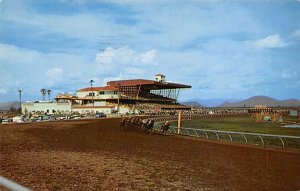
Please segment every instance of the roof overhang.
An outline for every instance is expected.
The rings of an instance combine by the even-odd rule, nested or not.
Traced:
[[[140,79],[137,79],[133,80],[127,80],[111,81],[107,82],[107,85],[118,87],[133,86],[143,86],[143,88],[148,89],[154,90],[165,89],[172,89],[187,88],[191,88],[191,86],[189,85],[180,84],[167,82],[159,82],[151,80]]]
[[[99,87],[89,87],[78,90],[78,92],[85,92],[89,91],[87,92],[94,91],[117,91],[118,89],[118,88],[113,86],[107,85],[109,86]]]

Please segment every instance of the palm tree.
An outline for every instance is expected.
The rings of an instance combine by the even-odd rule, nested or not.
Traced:
[[[47,89],[41,89],[40,91],[42,95],[42,100],[44,101],[45,100],[46,90]]]
[[[50,100],[51,90],[49,88],[47,91],[48,97],[49,102]]]

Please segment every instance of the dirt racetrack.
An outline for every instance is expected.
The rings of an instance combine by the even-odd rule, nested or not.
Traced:
[[[277,149],[264,149],[260,147],[240,145],[175,136],[149,135],[135,131],[119,131],[119,119],[98,119],[100,120],[51,122],[26,124],[0,125],[0,175],[19,183],[33,190],[300,190],[300,152]]]

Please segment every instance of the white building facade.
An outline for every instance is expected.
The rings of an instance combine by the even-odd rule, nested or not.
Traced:
[[[67,113],[72,111],[72,109],[71,102],[67,103],[48,102],[28,102],[22,104],[22,112],[23,114],[36,113],[36,112],[52,114],[59,113]]]
[[[62,113],[70,113],[74,112],[82,114],[91,113],[95,113],[99,112],[107,114],[110,114],[118,111],[118,113],[127,113],[130,109],[125,106],[120,106],[117,104],[110,102],[110,100],[116,100],[120,98],[118,89],[112,86],[107,86],[103,87],[93,87],[81,89],[76,92],[76,95],[64,94],[60,94],[55,97],[56,101],[54,102],[39,101],[23,103],[22,106],[22,114],[37,113],[51,114]]]

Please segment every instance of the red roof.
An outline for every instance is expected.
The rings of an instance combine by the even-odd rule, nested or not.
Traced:
[[[139,85],[154,84],[155,81],[142,79],[135,79],[133,80],[127,80],[111,81],[107,82],[107,85],[118,86],[118,85],[123,86],[132,86]]]
[[[159,82],[151,80],[139,79],[134,79],[132,80],[127,80],[111,81],[107,82],[107,85],[118,87],[119,86],[133,86],[146,85],[150,85],[154,87],[155,85],[155,89],[163,88],[161,89],[170,88],[191,88],[191,86],[187,85],[174,83],[164,82]]]
[[[103,87],[96,87],[90,88],[92,87],[84,88],[77,91],[81,92],[88,91],[93,91],[91,90],[96,91],[115,91],[119,90],[115,87],[113,86],[105,86]]]

